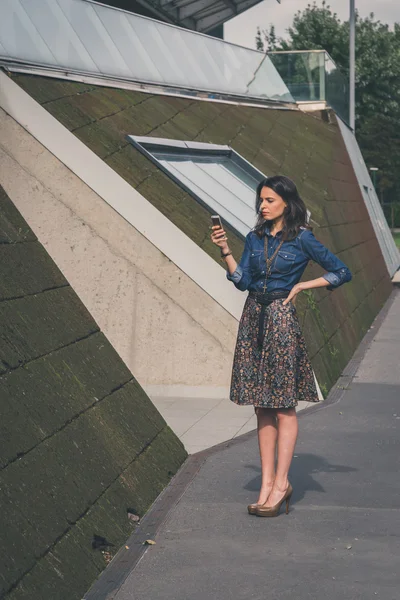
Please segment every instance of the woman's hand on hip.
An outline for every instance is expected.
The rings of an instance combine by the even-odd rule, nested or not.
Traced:
[[[228,251],[229,249],[227,242],[226,232],[224,230],[217,226],[212,226],[211,240],[215,244],[223,251]]]
[[[282,304],[285,305],[289,303],[293,298],[294,300],[293,304],[295,304],[295,300],[298,293],[304,289],[301,283],[299,283],[294,285],[289,294],[287,298],[284,300]]]

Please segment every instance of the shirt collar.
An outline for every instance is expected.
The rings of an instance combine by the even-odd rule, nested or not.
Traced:
[[[280,237],[282,235],[283,231],[281,230],[277,232],[275,236],[273,236],[270,232],[270,228],[267,224],[265,227],[265,235],[267,235],[269,237]]]

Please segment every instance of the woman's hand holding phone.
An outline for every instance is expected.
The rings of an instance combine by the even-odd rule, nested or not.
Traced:
[[[229,246],[228,248],[226,233],[222,227],[222,224],[219,216],[215,215],[212,218],[212,222],[213,224],[211,228],[212,229],[211,238],[212,242],[220,248],[223,253],[229,251]]]
[[[219,247],[221,252],[221,256],[226,264],[226,266],[231,276],[234,273],[237,267],[237,264],[229,248],[227,241],[228,239],[224,230],[219,216],[214,214],[211,218],[212,222],[212,226],[211,241]]]

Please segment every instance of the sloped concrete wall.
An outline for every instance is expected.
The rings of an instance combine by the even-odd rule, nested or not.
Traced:
[[[2,536],[0,552],[0,597],[10,600],[79,600],[105,566],[104,554],[91,548],[94,534],[104,537],[115,546],[109,549],[114,553],[133,529],[127,518],[127,508],[142,516],[186,458],[184,447],[166,424],[71,287],[0,186],[0,449],[0,529]]]
[[[152,136],[229,145],[267,175],[284,174],[294,179],[311,215],[315,235],[350,267],[354,277],[351,282],[332,292],[322,288],[301,293],[296,304],[314,369],[324,395],[329,391],[392,290],[392,284],[334,114],[325,112],[308,113],[211,102],[103,88],[72,82],[60,81],[32,76],[13,76],[14,80],[35,99],[211,256],[218,261],[218,252],[209,240],[209,213],[126,141],[127,134]],[[323,272],[319,266],[310,262],[303,276],[304,280],[313,279]],[[240,256],[242,244],[232,231],[228,233],[236,258]]]
[[[203,394],[225,395],[230,380],[232,356],[237,326],[237,321],[152,244],[20,126],[0,109],[0,181],[49,253],[55,261],[119,354],[142,385],[152,393],[164,393],[171,388],[176,393],[195,393],[200,386]],[[225,273],[221,267],[221,279]]]

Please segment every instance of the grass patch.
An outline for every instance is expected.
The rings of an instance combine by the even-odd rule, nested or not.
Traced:
[[[400,250],[400,232],[394,232],[396,233],[392,233],[393,237],[395,241],[395,243]]]

